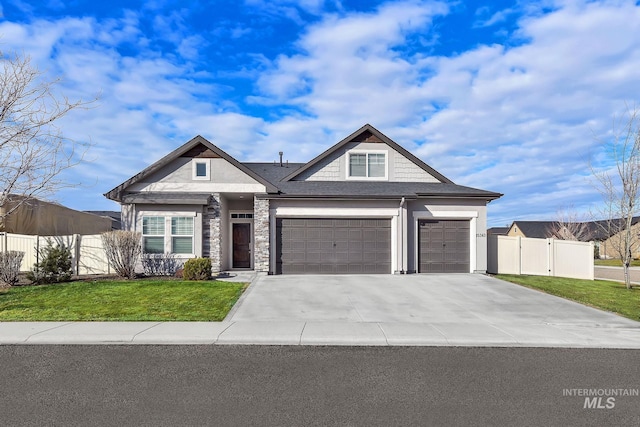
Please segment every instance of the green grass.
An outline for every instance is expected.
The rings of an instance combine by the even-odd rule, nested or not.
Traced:
[[[595,259],[594,261],[594,265],[599,266],[613,266],[622,267],[622,262],[618,259]],[[632,267],[640,267],[640,260],[633,260],[630,265]]]
[[[633,320],[640,321],[640,289],[636,287],[630,290],[626,289],[623,283],[595,280],[596,281],[542,276],[495,275],[500,279],[542,291],[590,306],[615,313]]]
[[[245,289],[246,284],[215,281],[136,280],[134,281],[105,281],[64,283],[51,285],[15,287],[0,292],[0,321],[222,321]]]

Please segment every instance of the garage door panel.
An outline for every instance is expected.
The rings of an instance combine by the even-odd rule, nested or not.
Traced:
[[[306,274],[321,273],[325,274],[372,273],[391,273],[391,221],[387,219],[348,219],[338,218],[330,219],[286,218],[276,220],[276,272],[280,274]]]
[[[420,220],[418,224],[419,232],[419,272],[428,273],[453,273],[470,271],[470,224],[468,220]]]

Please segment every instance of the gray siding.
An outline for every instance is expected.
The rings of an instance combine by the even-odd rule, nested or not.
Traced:
[[[314,181],[343,181],[347,179],[347,152],[351,150],[360,150],[383,151],[387,152],[388,174],[388,181],[393,182],[439,182],[437,179],[385,143],[358,142],[354,142],[345,145],[343,148],[333,153],[322,161],[300,175],[295,180]]]

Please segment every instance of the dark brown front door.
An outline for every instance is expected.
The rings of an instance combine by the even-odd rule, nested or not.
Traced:
[[[232,223],[233,239],[233,268],[251,268],[251,263],[250,238],[251,224],[247,223]]]

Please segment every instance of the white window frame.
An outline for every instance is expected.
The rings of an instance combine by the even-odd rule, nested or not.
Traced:
[[[157,252],[146,252],[145,249],[146,244],[145,243],[147,238],[158,238],[162,237],[163,245],[163,253],[167,252],[166,251],[166,217],[163,215],[144,215],[141,219],[142,241],[142,247],[143,253],[147,253],[152,254],[159,253]],[[162,234],[144,234],[144,218],[162,218],[161,222],[163,226]]]
[[[210,180],[210,174],[211,164],[210,159],[193,158],[192,161],[192,180]],[[197,164],[204,164],[205,166],[206,172],[205,176],[197,176]]]
[[[147,235],[143,234],[142,239],[142,247],[143,253],[145,253],[144,238],[147,237],[163,237],[163,253],[173,255],[180,258],[191,258],[196,256],[195,252],[196,240],[196,214],[192,212],[173,212],[169,213],[153,212],[146,212],[146,211],[140,214],[139,221],[140,230],[143,230],[144,217],[162,217],[164,220],[164,235]],[[188,237],[188,235],[181,234],[177,235],[172,234],[172,218],[176,218],[179,217],[185,217],[192,218],[192,233],[190,236],[192,239],[191,253],[173,253],[173,237]]]
[[[168,234],[169,242],[170,253],[177,256],[188,256],[194,254],[195,236],[195,224],[193,216],[182,216],[176,215],[169,217],[169,229],[167,234],[165,231],[165,235]],[[192,231],[190,235],[184,234],[173,234],[173,218],[187,218],[191,219],[191,225]],[[174,252],[174,246],[173,241],[174,237],[191,237],[191,251],[187,253],[178,253]]]
[[[356,149],[347,151],[345,168],[346,172],[346,180],[361,180],[384,181],[388,180],[389,158],[389,152],[385,150],[358,150]],[[385,159],[384,172],[384,176],[380,177],[369,177],[369,154],[383,154]],[[365,170],[366,176],[350,176],[350,160],[352,154],[356,154],[365,155]]]

